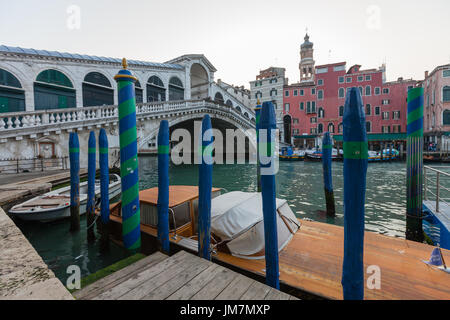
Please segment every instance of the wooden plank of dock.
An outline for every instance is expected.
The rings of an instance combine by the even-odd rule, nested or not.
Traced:
[[[425,264],[422,260],[429,260],[433,246],[398,238],[390,237],[371,232],[365,232],[364,255],[365,285],[371,274],[366,272],[368,267],[374,265],[379,267],[381,271],[381,289],[370,289],[365,286],[365,299],[430,299],[435,300],[450,299],[450,274],[439,270],[435,267]],[[343,243],[344,231],[342,227],[324,223],[300,220],[302,226],[285,249],[279,253],[280,283],[292,288],[321,297],[331,299],[343,299],[341,282],[343,255]],[[213,260],[248,271],[256,275],[264,276],[265,259],[247,260],[218,252],[213,256]],[[450,261],[450,251],[442,249],[443,254],[446,261]]]
[[[206,260],[185,251],[181,251],[170,257],[158,252],[149,256],[94,283],[74,293],[76,299],[91,300],[101,300],[105,299],[112,300],[170,300],[181,299],[204,300],[222,300],[226,299],[235,300],[254,300],[258,299],[277,300],[291,300],[296,298],[281,292],[266,285]]]

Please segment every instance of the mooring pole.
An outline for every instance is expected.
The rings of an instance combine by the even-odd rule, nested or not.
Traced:
[[[347,93],[344,111],[343,122],[344,162],[344,250],[342,279],[343,295],[345,300],[362,300],[364,297],[364,279],[363,260],[364,238],[364,211],[366,184],[366,176],[368,161],[368,145],[366,131],[366,125],[361,94],[358,88],[351,88]]]
[[[120,156],[120,166],[122,194],[122,235],[124,244],[127,249],[133,252],[138,251],[141,245],[140,221],[139,191],[137,145],[136,109],[134,82],[137,80],[127,68],[127,63],[125,57],[122,61],[123,69],[113,78],[118,82],[119,124]]]
[[[109,171],[108,148],[108,141],[106,131],[102,128],[99,133],[99,154],[100,176],[101,215],[101,232],[100,247],[102,251],[108,250],[109,246],[109,224],[110,216],[109,203]]]
[[[169,125],[167,120],[161,120],[158,135],[158,198],[157,202],[158,218],[158,226],[157,235],[160,248],[164,253],[169,254],[170,247],[169,236],[169,154],[170,150],[169,143]]]
[[[202,120],[201,135],[201,148],[199,172],[199,203],[198,207],[199,212],[198,221],[198,248],[199,256],[211,261],[210,246],[211,209],[212,176],[212,166],[213,160],[212,156],[213,140],[213,132],[211,124],[211,120],[209,115],[205,115]]]
[[[407,175],[406,179],[407,189],[406,235],[406,239],[422,242],[424,238],[422,226],[422,203],[423,167],[423,92],[423,88],[417,87],[409,90],[407,100]]]
[[[95,241],[95,234],[93,225],[94,221],[95,211],[95,186],[96,164],[96,140],[94,131],[91,131],[89,136],[88,145],[88,181],[87,200],[86,209],[87,231],[87,238],[89,244]]]
[[[257,192],[261,192],[261,175],[260,171],[261,171],[259,159],[259,128],[261,109],[260,101],[259,98],[257,101],[257,105],[254,110],[255,112],[255,120],[257,149],[257,160],[256,158],[257,164]]]
[[[266,284],[274,288],[279,289],[279,270],[277,224],[276,191],[275,177],[278,167],[275,153],[276,135],[276,120],[274,108],[272,102],[264,102],[262,106],[260,120],[260,132],[259,141],[260,147],[259,160],[261,168],[261,178],[262,200],[265,244],[266,278]]]
[[[69,148],[70,170],[70,183],[71,187],[70,192],[70,231],[78,231],[80,228],[80,222],[79,209],[80,205],[79,190],[80,179],[79,174],[80,167],[79,160],[79,141],[77,133],[71,132],[69,136]]]
[[[332,142],[331,137],[329,132],[325,132],[322,144],[322,156],[323,172],[324,186],[326,205],[326,212],[328,216],[335,217],[335,205],[333,188],[332,183]]]

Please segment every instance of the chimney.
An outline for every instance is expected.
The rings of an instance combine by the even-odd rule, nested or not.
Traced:
[[[429,73],[429,71],[425,71],[425,79],[428,77]]]
[[[398,80],[399,82],[403,81],[403,77],[399,77]]]

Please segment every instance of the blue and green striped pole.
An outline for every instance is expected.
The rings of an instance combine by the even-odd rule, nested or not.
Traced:
[[[86,206],[87,232],[87,239],[89,243],[95,242],[95,234],[93,224],[95,220],[94,218],[95,212],[95,186],[96,164],[96,141],[95,134],[92,130],[89,135],[88,146],[88,179],[87,202]]]
[[[423,232],[422,221],[423,173],[423,124],[424,100],[423,93],[424,91],[422,87],[417,87],[409,90],[407,100],[407,182],[407,199],[406,234],[406,239],[422,242],[424,238]]]
[[[362,300],[364,297],[364,267],[363,262],[364,240],[364,225],[366,180],[366,176],[368,161],[368,145],[366,131],[366,123],[361,94],[358,88],[351,88],[347,93],[345,104],[343,121],[344,175],[344,250],[342,279],[343,295],[345,300]]]
[[[262,198],[263,220],[264,227],[265,249],[266,275],[266,284],[274,288],[279,289],[279,266],[278,247],[277,224],[276,192],[275,177],[276,172],[275,159],[276,120],[274,108],[272,102],[263,102],[261,111],[259,131],[260,131],[259,142],[259,149],[260,153],[258,155],[261,168],[261,180]]]
[[[106,131],[102,128],[99,133],[99,154],[100,176],[100,190],[101,202],[100,206],[101,236],[101,242],[100,246],[102,251],[108,250],[109,246],[109,222],[110,218],[109,201],[109,171],[108,148],[108,141]]]
[[[169,154],[170,150],[169,143],[169,125],[167,120],[161,120],[158,135],[158,198],[157,202],[158,218],[157,235],[160,248],[163,252],[169,254],[170,247],[169,236],[169,159]]]
[[[255,125],[256,129],[257,149],[257,192],[261,192],[261,174],[260,170],[259,153],[259,128],[261,109],[260,101],[258,98],[257,103],[257,104],[254,110],[255,112]]]
[[[329,132],[325,132],[322,143],[322,156],[323,172],[324,186],[326,205],[326,210],[327,216],[334,217],[335,215],[335,205],[333,188],[332,183],[332,142],[331,137]]]
[[[139,192],[137,146],[136,111],[135,93],[134,84],[136,79],[127,68],[126,58],[122,62],[123,67],[114,78],[118,82],[119,122],[120,158],[121,166],[120,170],[121,176],[122,198],[122,232],[123,242],[126,248],[133,252],[138,251],[141,245],[140,222]]]
[[[69,136],[69,149],[70,171],[70,187],[71,185],[70,194],[70,231],[78,231],[80,228],[80,218],[79,214],[80,201],[79,190],[80,178],[79,173],[80,169],[79,156],[79,141],[77,133],[71,132]]]
[[[211,260],[210,246],[211,210],[212,175],[212,166],[213,160],[212,156],[213,140],[213,133],[210,116],[205,114],[202,121],[201,134],[201,149],[199,171],[199,194],[198,217],[198,248],[199,256],[207,260]]]

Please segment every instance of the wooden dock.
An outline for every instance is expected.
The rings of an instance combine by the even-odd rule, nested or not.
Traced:
[[[88,300],[296,300],[298,299],[240,274],[184,251],[180,251],[174,255],[169,257],[161,253],[157,252],[89,285],[74,293],[75,299]]]

